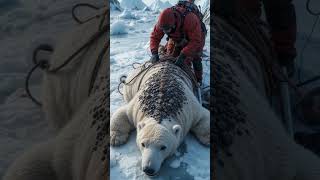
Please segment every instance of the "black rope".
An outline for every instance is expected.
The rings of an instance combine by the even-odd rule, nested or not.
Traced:
[[[306,4],[306,8],[309,14],[313,15],[314,16],[319,16],[320,15],[320,11],[318,12],[313,11],[311,8],[310,4],[311,0],[307,0]]]
[[[32,60],[34,64],[38,64],[40,62],[37,58],[38,54],[40,51],[44,51],[52,53],[54,52],[54,49],[52,45],[46,44],[40,44],[33,52]],[[40,66],[40,68],[44,69],[49,67],[46,67],[48,66],[43,67]],[[47,63],[46,63],[47,66],[49,64]],[[48,62],[48,60],[46,61]]]
[[[320,75],[313,77],[303,82],[297,84],[298,87],[301,87],[309,84],[316,81],[320,80]]]
[[[93,19],[101,17],[99,16],[101,15],[97,15],[93,17],[87,18],[89,19],[82,20],[79,18],[77,16],[75,11],[80,7],[86,7],[96,10],[102,9],[101,8],[91,4],[87,3],[80,3],[75,5],[74,5],[72,9],[72,16],[75,21],[80,24],[83,24],[92,20]]]
[[[142,63],[135,62],[136,63],[134,63],[131,65],[133,68],[134,69],[138,68],[134,65],[140,65],[141,67]]]
[[[126,75],[122,75],[120,78],[120,83],[118,85],[118,92],[120,95],[124,95],[123,94],[120,90],[120,86],[125,83],[125,81],[127,77]]]
[[[33,66],[35,67],[32,67],[32,68],[28,73],[26,77],[25,85],[25,89],[28,96],[32,101],[33,102],[37,105],[40,106],[42,106],[42,103],[37,99],[33,96],[29,88],[29,84],[31,77],[33,73],[38,67],[44,66],[48,63],[45,61],[39,61],[38,63]]]
[[[205,86],[207,87],[203,87],[202,90],[207,89],[211,88],[209,87],[211,86]]]
[[[99,55],[96,63],[92,74],[91,77],[89,89],[88,95],[90,95],[92,90],[97,76],[99,71],[99,69],[102,63],[104,55],[105,55],[109,47],[109,43],[107,43],[102,50]]]

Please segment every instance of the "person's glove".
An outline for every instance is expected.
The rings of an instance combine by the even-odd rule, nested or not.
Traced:
[[[178,67],[182,67],[184,64],[184,60],[185,62],[186,56],[182,53],[181,52],[177,59],[175,63],[175,65],[180,66]]]
[[[158,54],[152,54],[152,56],[150,60],[151,63],[155,63],[159,61],[159,59],[160,59]]]
[[[195,76],[197,80],[197,81],[201,86],[202,82],[202,78],[203,70],[202,62],[198,60],[191,62],[193,63],[194,73],[195,71]]]

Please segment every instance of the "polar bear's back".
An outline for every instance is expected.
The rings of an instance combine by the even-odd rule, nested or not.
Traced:
[[[192,83],[190,79],[187,74],[183,72],[183,70],[173,64],[169,62],[161,62],[161,63],[153,65],[148,66],[141,66],[135,69],[131,72],[128,75],[126,79],[125,83],[127,83],[124,87],[124,96],[123,94],[124,99],[127,103],[142,89],[145,87],[146,83],[152,76],[160,71],[168,69],[175,69],[176,72],[177,70],[179,75],[175,74],[168,74],[171,76],[175,76],[178,81],[183,82],[186,86],[186,88],[191,89],[193,88]]]

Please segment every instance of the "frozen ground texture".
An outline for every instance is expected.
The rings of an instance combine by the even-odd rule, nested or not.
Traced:
[[[111,65],[111,78],[110,82],[111,94],[110,100],[111,104],[111,115],[120,105],[124,104],[122,97],[117,90],[120,76],[133,70],[131,64],[137,62],[142,63],[150,59],[149,41],[149,37],[159,15],[159,6],[162,6],[163,2],[154,1],[152,9],[157,11],[143,11],[131,10],[130,15],[133,18],[124,18],[124,14],[128,14],[128,12],[122,12],[115,11],[111,12],[111,32],[114,30],[113,25],[117,25],[120,23],[125,27],[126,35],[111,35],[111,49],[110,51],[111,57],[110,61]],[[185,141],[174,156],[170,158],[163,164],[159,177],[151,179],[161,179],[165,180],[170,179],[193,179],[206,180],[210,179],[210,149],[201,145],[192,135],[188,135]],[[111,179],[117,179],[121,180],[130,179],[150,179],[144,173],[141,168],[141,155],[135,141],[136,135],[134,132],[128,141],[125,145],[115,148],[111,148],[110,154],[111,160]],[[205,85],[209,85],[209,64],[209,48],[210,44],[209,37],[207,37],[204,53],[206,57],[203,58],[204,70],[204,81]]]

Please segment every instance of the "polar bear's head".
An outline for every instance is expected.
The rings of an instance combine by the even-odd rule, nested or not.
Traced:
[[[162,162],[169,156],[176,152],[176,150],[179,145],[180,141],[182,137],[182,130],[180,125],[171,123],[175,121],[164,121],[160,123],[154,120],[149,120],[141,122],[137,125],[137,137],[136,141],[142,155],[142,168],[145,173],[150,176],[157,174],[160,169]]]

